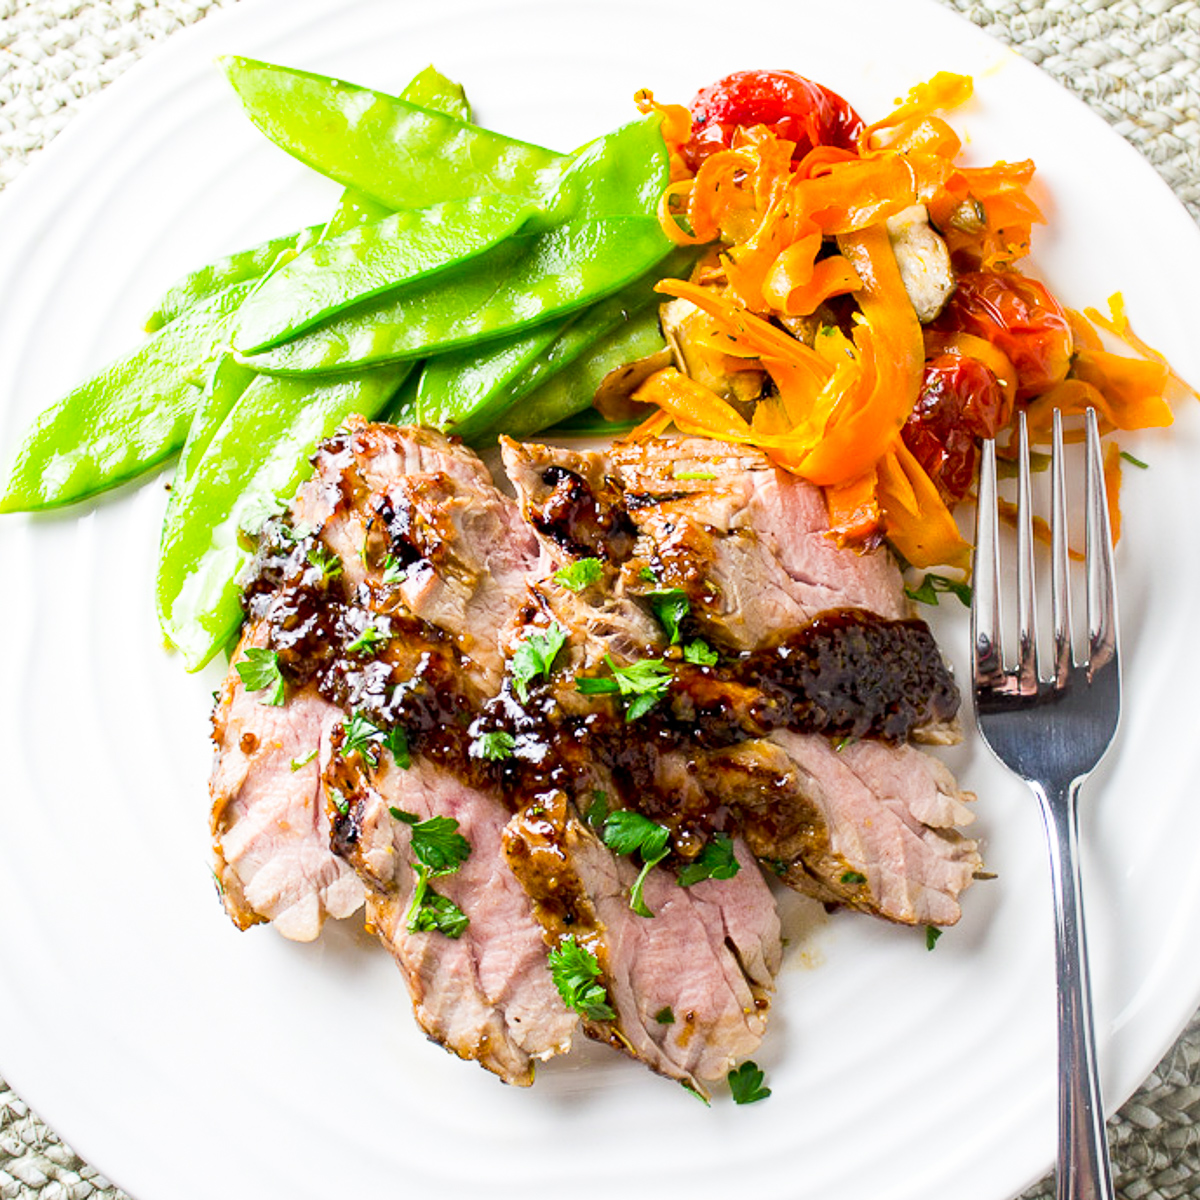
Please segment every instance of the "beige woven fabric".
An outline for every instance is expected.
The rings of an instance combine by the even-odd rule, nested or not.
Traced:
[[[1158,169],[1195,217],[1200,220],[1200,4],[1193,0],[1020,0],[941,0],[1052,74],[1102,115]],[[234,0],[0,0],[0,189],[66,124],[87,96],[105,86],[158,41]],[[1110,1127],[1118,1191],[1128,1200],[1200,1199],[1200,1015]],[[0,1200],[116,1200],[123,1195],[72,1153],[0,1080]],[[1054,1194],[1049,1180],[1027,1194],[1026,1200],[1045,1200]]]

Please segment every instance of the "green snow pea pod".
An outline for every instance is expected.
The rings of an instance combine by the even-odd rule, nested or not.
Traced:
[[[537,386],[525,392],[517,402],[498,413],[490,424],[482,424],[472,436],[477,441],[504,433],[517,439],[547,429],[591,407],[597,389],[607,374],[621,366],[664,350],[665,343],[660,331],[656,308],[646,306],[590,346]]]
[[[547,323],[525,333],[442,355],[430,362],[420,377],[417,407],[422,422],[470,440],[500,428],[510,410],[520,409],[522,399],[615,331],[627,325],[637,315],[661,299],[653,289],[662,277],[685,275],[696,257],[693,250],[677,250],[654,270],[567,320]],[[546,424],[552,424],[561,417],[546,413]]]
[[[251,120],[272,141],[307,165],[349,187],[357,188],[392,210],[425,206],[484,191],[525,194],[532,175],[549,169],[555,175],[563,159],[549,150],[496,134],[448,115],[346,82],[232,55],[219,61]]]
[[[186,310],[235,284],[254,281],[262,276],[284,252],[302,250],[320,238],[324,226],[314,225],[294,233],[271,239],[253,247],[224,256],[182,277],[161,296],[145,323],[146,332],[154,332],[162,328]]]
[[[271,239],[256,246],[225,256],[184,276],[163,295],[146,321],[147,332],[155,332],[189,307],[231,285],[259,278],[275,263],[281,253],[288,250],[301,251],[318,240],[327,240],[350,228],[387,217],[392,210],[355,189],[347,189],[329,222]],[[462,87],[429,66],[415,76],[399,97],[414,104],[444,112],[462,121],[470,121],[470,106]]]
[[[281,268],[248,300],[239,316],[236,345],[246,356],[267,350],[361,303],[402,291],[456,262],[464,261],[514,234],[524,224],[527,233],[551,229],[565,220],[587,217],[647,216],[653,214],[667,175],[667,162],[657,115],[627,125],[583,147],[570,161],[552,194],[542,194],[545,180],[529,179],[529,195],[490,195],[466,197],[429,207],[404,211],[313,247]]]
[[[615,217],[568,222],[547,234],[515,236],[483,255],[386,299],[357,307],[284,344],[243,359],[255,369],[279,375],[318,375],[431,355],[478,342],[572,312],[623,287],[666,256],[671,247],[655,217]]]
[[[81,384],[38,417],[17,456],[0,503],[0,512],[29,511],[52,508],[83,500],[144,473],[181,449],[201,391],[194,378],[226,335],[226,321],[254,284],[240,283],[206,299],[145,340],[138,348]]]
[[[271,273],[247,300],[238,315],[235,340],[239,350],[248,355],[290,339],[346,308],[434,277],[452,265],[469,260],[514,235],[534,211],[534,204],[525,196],[486,195],[466,197],[425,208],[400,211],[379,221],[354,228],[330,240],[320,242]]]
[[[242,620],[237,577],[251,557],[243,533],[258,531],[266,517],[282,508],[282,498],[292,495],[311,469],[307,457],[353,413],[372,418],[388,403],[410,368],[403,364],[319,383],[258,375],[240,395],[190,472],[163,533],[156,597],[163,632],[183,654],[188,670],[199,670],[230,638]]]

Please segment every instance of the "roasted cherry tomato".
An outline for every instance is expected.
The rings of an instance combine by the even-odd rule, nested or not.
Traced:
[[[902,431],[902,439],[951,506],[964,498],[974,480],[978,439],[994,437],[1010,421],[1011,413],[1002,388],[993,373],[977,359],[957,354],[944,354],[927,361],[919,399]]]
[[[934,324],[937,329],[967,332],[991,342],[1009,358],[1017,374],[1017,400],[1023,400],[1041,394],[1063,380],[1069,370],[1073,344],[1069,321],[1062,307],[1041,283],[1015,271],[966,273],[959,276],[956,291]]]
[[[860,117],[842,96],[793,72],[760,70],[736,72],[701,90],[692,102],[693,134],[681,153],[694,171],[705,158],[716,151],[729,146],[735,127],[765,124],[779,137],[797,144],[792,157],[800,159],[816,145],[830,145],[852,150],[865,125]]]

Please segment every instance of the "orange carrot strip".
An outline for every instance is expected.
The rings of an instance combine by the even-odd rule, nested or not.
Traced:
[[[939,72],[930,80],[913,87],[904,101],[897,100],[897,109],[884,119],[866,127],[858,140],[859,153],[868,152],[875,134],[908,122],[913,118],[927,115],[937,110],[948,110],[959,106],[967,101],[973,93],[973,82],[970,77],[946,72]]]
[[[828,534],[839,546],[860,545],[868,543],[882,532],[883,516],[877,494],[878,471],[873,469],[846,483],[825,489],[825,497],[829,513],[830,528]]]
[[[753,442],[754,438],[749,424],[725,401],[708,388],[696,382],[673,367],[669,367],[652,374],[631,396],[635,401],[655,405],[672,417],[681,428],[686,424],[698,432],[736,442]]]
[[[1103,463],[1103,475],[1108,513],[1113,544],[1116,545],[1120,538],[1121,530],[1120,494],[1122,478],[1121,455],[1120,448],[1115,441],[1111,441],[1106,445]]]
[[[1094,323],[1124,341],[1145,358],[1159,362],[1168,369],[1172,381],[1200,401],[1200,392],[1175,372],[1163,354],[1143,341],[1134,331],[1128,319],[1122,293],[1118,292],[1110,296],[1108,302],[1111,316],[1107,318],[1091,307],[1085,309],[1086,316]]]
[[[901,156],[888,154],[873,159],[834,164],[828,174],[794,181],[791,190],[792,202],[820,227],[823,234],[830,236],[862,230],[913,204],[915,200],[915,182],[912,170]]]
[[[772,308],[789,316],[811,314],[821,304],[833,296],[861,290],[862,281],[847,260],[838,254],[815,263],[807,260],[807,252],[797,243],[779,255],[767,273],[761,289],[763,297]]]
[[[1159,362],[1123,357],[1103,351],[1083,349],[1073,355],[1071,376],[1092,385],[1104,396],[1108,407],[1107,416],[1115,427],[1126,430],[1170,426],[1173,422],[1173,414],[1163,397],[1170,375],[1169,369]]]
[[[915,458],[900,439],[896,438],[890,449],[880,460],[878,466],[878,499],[883,512],[886,537],[912,566],[924,568],[941,565],[969,569],[971,560],[971,546],[963,539],[951,514],[936,487]]]

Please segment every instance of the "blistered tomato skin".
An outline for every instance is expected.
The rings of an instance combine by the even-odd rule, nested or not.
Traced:
[[[945,354],[930,359],[926,364],[920,396],[902,432],[903,440],[947,502],[953,505],[965,497],[974,480],[978,439],[990,438],[1007,425],[1012,415],[1002,389],[992,372],[978,360],[963,355]]]
[[[734,73],[701,90],[692,102],[693,138],[683,149],[683,156],[694,171],[707,156],[728,146],[736,126],[766,125],[780,138],[796,143],[793,157],[799,159],[816,145],[830,145],[852,150],[865,125],[860,117],[843,97],[791,71],[745,71]]]
[[[1017,373],[1017,400],[1025,400],[1045,392],[1066,378],[1074,345],[1066,312],[1041,283],[1015,271],[966,273],[959,276],[956,291],[934,326],[941,330],[967,332],[991,342],[1008,357]]]

